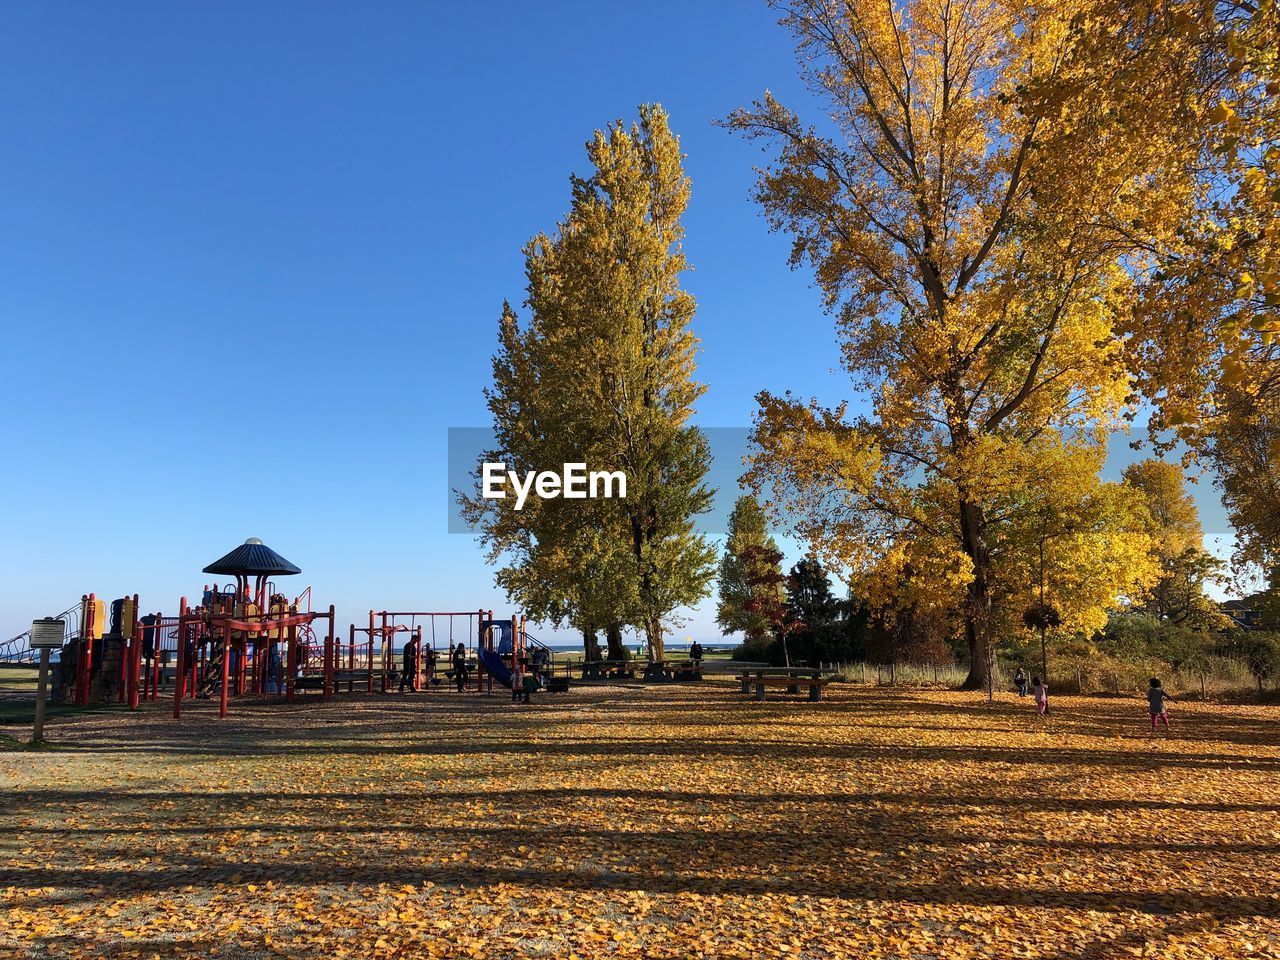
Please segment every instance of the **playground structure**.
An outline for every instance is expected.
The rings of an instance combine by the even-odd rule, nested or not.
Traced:
[[[396,681],[414,691],[431,689],[448,677],[459,688],[491,693],[495,684],[510,687],[517,664],[523,663],[530,672],[550,678],[551,650],[528,633],[526,619],[516,613],[506,620],[496,619],[493,611],[369,611],[367,626],[350,625],[345,644],[336,631],[335,608],[312,610],[310,586],[291,601],[277,589],[274,578],[302,573],[298,567],[253,537],[203,570],[231,580],[205,585],[198,605],[180,599],[177,615],[142,614],[137,593],[108,603],[90,592],[57,617],[64,622],[64,643],[58,656],[55,688],[76,706],[117,702],[132,709],[159,699],[162,690],[172,690],[174,718],[181,718],[184,700],[218,698],[219,717],[227,717],[231,697],[280,697],[291,702],[302,692],[316,691],[325,702],[340,692],[391,693]],[[32,662],[29,631],[0,646],[0,661],[13,664]],[[410,641],[410,656],[396,646],[399,637]],[[453,656],[460,643],[460,675]]]
[[[172,628],[176,647],[173,716],[180,717],[184,695],[209,696],[216,688],[219,698],[219,717],[226,717],[230,695],[282,695],[290,701],[320,652],[323,699],[332,698],[335,660],[335,610],[331,604],[326,613],[310,610],[310,587],[291,603],[275,589],[270,577],[296,575],[302,571],[256,538],[252,538],[205,568],[203,572],[234,577],[234,583],[222,590],[217,584],[205,588],[200,606],[190,607],[185,596],[180,600],[179,614]],[[317,621],[328,622],[322,642],[316,639],[314,625]],[[299,609],[305,599],[307,609]]]

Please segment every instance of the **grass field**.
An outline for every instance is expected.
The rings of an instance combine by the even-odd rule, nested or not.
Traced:
[[[2,664],[0,668],[0,691],[33,691],[37,688],[38,674],[38,668],[33,665],[18,665]]]
[[[137,717],[116,713],[59,718],[48,731],[60,750],[0,753],[0,957],[907,957],[1280,957],[1280,744],[1275,707],[1176,705],[1172,738],[1149,739],[1142,700],[1059,698],[1049,724],[1037,723],[1027,702],[1004,696],[991,708],[977,695],[832,686],[821,703],[742,700],[730,683],[710,681],[699,687],[585,689],[518,708],[501,699],[437,692],[405,698],[350,698],[323,706],[246,705],[222,723],[201,703],[177,724],[160,704]]]

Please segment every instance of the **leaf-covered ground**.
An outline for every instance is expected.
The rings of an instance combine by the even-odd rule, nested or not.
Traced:
[[[978,695],[830,687],[825,701],[752,703],[721,682],[696,687],[584,691],[514,707],[503,698],[435,692],[404,698],[348,698],[329,705],[241,706],[223,723],[202,703],[176,724],[160,704],[135,717],[91,715],[58,721],[49,732],[66,750],[0,753],[0,957],[879,957],[1280,957],[1280,739],[1275,708],[1178,704],[1171,739],[1148,738],[1144,700],[1058,698],[1050,724],[1036,723],[1029,702],[1003,697],[992,709]]]

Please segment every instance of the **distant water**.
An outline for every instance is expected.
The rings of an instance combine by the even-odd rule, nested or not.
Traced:
[[[548,643],[547,648],[555,653],[583,653],[584,649],[582,643]],[[726,643],[713,644],[703,643],[703,650],[708,653],[733,650],[736,644]],[[665,647],[667,651],[674,653],[687,653],[690,645],[686,643],[667,643]],[[626,644],[627,648],[631,651],[633,655],[644,656],[644,647],[633,644]],[[398,644],[394,646],[395,656],[401,656],[403,649],[403,644]],[[446,648],[448,644],[441,644],[436,648],[438,653],[442,653]],[[602,639],[601,644],[602,650],[606,647]]]

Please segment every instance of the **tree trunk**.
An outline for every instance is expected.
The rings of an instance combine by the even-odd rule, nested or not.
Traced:
[[[970,671],[961,688],[967,690],[981,690],[999,683],[998,671],[991,647],[990,627],[991,598],[988,582],[989,556],[985,539],[985,519],[979,506],[961,501],[960,512],[963,546],[973,565],[973,577],[968,586],[964,612],[966,637],[970,658]]]
[[[584,653],[586,661],[593,662],[600,661],[602,658],[599,644],[595,631],[583,630]]]
[[[664,650],[661,621],[661,612],[656,609],[656,570],[646,556],[646,547],[648,543],[648,535],[645,529],[652,529],[652,508],[648,516],[649,523],[648,528],[637,515],[632,514],[631,519],[633,554],[640,567],[639,595],[642,607],[645,611],[644,626],[648,650],[648,657],[651,662],[664,659]]]
[[[646,622],[646,637],[648,648],[648,655],[650,662],[665,660],[664,642],[662,627],[660,619],[656,617],[651,617]]]
[[[610,623],[606,629],[607,649],[607,657],[611,660],[625,660],[629,658],[629,653],[623,642],[621,625],[617,623]]]

